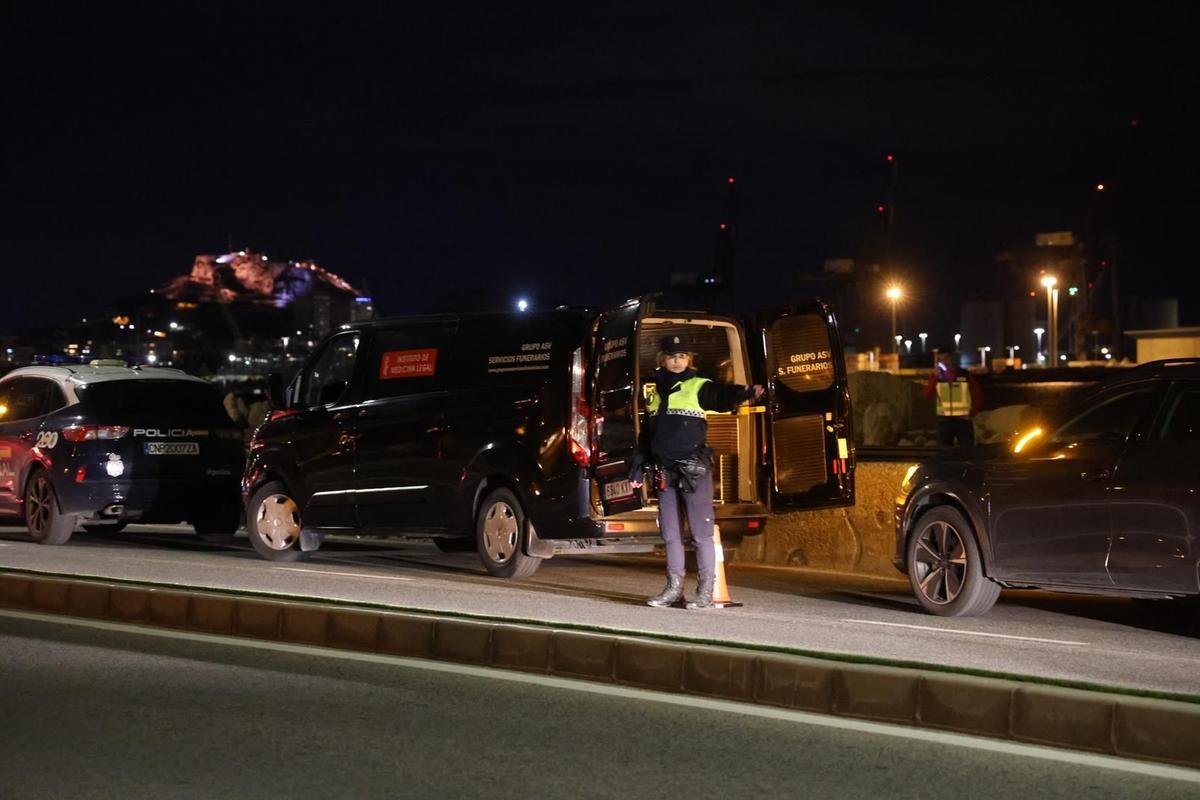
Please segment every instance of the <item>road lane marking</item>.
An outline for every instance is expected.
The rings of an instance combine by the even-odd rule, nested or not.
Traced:
[[[1091,646],[1086,642],[1012,635],[941,628],[909,624],[857,619],[843,619],[841,622],[894,627],[940,633],[974,636],[1032,642],[1056,644],[1074,646]]]
[[[188,632],[6,609],[0,609],[0,616],[48,623],[242,648],[282,652],[319,658],[383,664],[582,692],[715,711],[720,713],[756,717],[912,740],[943,746],[956,747],[1151,776],[1192,784],[1200,784],[1200,770],[1177,766],[1030,744],[904,726],[710,698],[669,694],[650,690],[587,682],[583,680],[538,674],[528,674],[485,667],[379,654],[337,650],[329,648]]]
[[[332,571],[320,569],[314,569],[294,567],[275,567],[275,570],[296,572],[314,575],[331,575],[394,581],[413,581],[415,578],[400,576],[378,575],[374,575],[359,573]]]

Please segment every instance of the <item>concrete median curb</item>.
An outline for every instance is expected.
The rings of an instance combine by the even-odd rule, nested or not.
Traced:
[[[0,574],[0,608],[73,616],[222,635],[446,661],[617,684],[1032,743],[1200,768],[1200,703],[949,672],[734,646],[689,642],[636,633],[574,629],[567,626],[467,618],[420,611],[393,610],[306,599],[291,599],[217,591],[6,572]]]

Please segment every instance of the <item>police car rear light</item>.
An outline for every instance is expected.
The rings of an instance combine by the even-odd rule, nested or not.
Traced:
[[[64,439],[71,442],[80,442],[90,440],[106,440],[119,439],[127,436],[130,430],[129,426],[78,425],[62,429],[61,434]]]

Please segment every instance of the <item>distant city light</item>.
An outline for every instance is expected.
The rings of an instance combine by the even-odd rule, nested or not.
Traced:
[[[235,354],[231,353],[228,356],[228,362],[233,363],[237,361],[237,357]]]
[[[727,182],[731,185],[736,183],[736,181],[735,177],[731,176],[727,178]]]
[[[1096,190],[1099,191],[1104,191],[1106,186],[1102,183],[1098,183],[1096,186]]]
[[[1057,281],[1056,277],[1052,275],[1044,275],[1041,279],[1041,285],[1048,289],[1053,287],[1056,285]]]
[[[157,355],[151,353],[146,356],[148,363],[152,364],[156,363],[157,359]]]
[[[168,327],[172,330],[179,330],[181,327],[178,322],[174,321],[170,321]]]

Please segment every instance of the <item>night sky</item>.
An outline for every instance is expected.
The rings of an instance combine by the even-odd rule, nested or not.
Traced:
[[[311,258],[371,292],[384,314],[421,311],[446,289],[477,287],[531,295],[537,303],[610,303],[663,282],[671,272],[711,269],[715,226],[725,218],[727,175],[738,177],[739,302],[747,308],[785,298],[829,257],[860,257],[885,197],[888,152],[899,158],[895,246],[922,310],[909,312],[933,329],[1006,247],[1029,244],[1037,230],[1079,229],[1097,216],[1096,182],[1109,186],[1102,217],[1121,236],[1123,290],[1181,297],[1184,324],[1200,322],[1198,259],[1197,17],[1186,4],[1128,4],[1119,12],[1050,11],[1039,5],[990,4],[990,13],[949,3],[925,10],[801,12],[791,3],[587,4],[444,4],[438,7],[337,3],[320,12],[207,4],[182,13],[166,2],[118,12],[98,3],[85,12],[7,4],[3,21],[6,98],[4,185],[6,245],[0,331],[104,311],[106,303],[189,271],[194,255],[251,247],[276,259]]]

